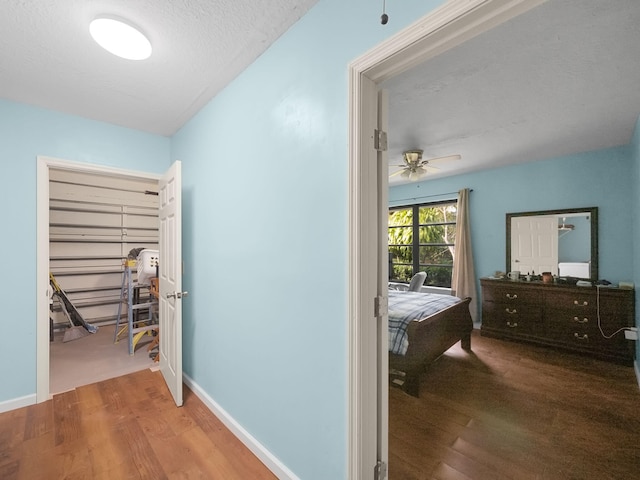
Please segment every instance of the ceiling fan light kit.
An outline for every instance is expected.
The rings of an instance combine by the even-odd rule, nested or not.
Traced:
[[[410,181],[415,181],[417,180],[427,172],[423,169],[421,169],[422,171],[418,170],[414,171],[408,170],[403,170],[401,176],[402,177],[409,180]]]
[[[415,181],[427,173],[427,170],[421,165],[422,159],[423,150],[409,150],[402,153],[406,166],[401,177],[406,178],[410,181]]]

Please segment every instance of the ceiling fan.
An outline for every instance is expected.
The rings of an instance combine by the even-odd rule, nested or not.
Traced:
[[[431,162],[436,162],[461,159],[461,155],[452,155],[434,158],[427,160],[422,159],[423,150],[416,149],[403,152],[403,156],[404,164],[396,165],[392,165],[398,167],[402,167],[401,169],[393,173],[389,176],[390,178],[399,174],[404,178],[414,181],[420,178],[429,172],[429,171],[438,170],[438,168],[431,165]]]

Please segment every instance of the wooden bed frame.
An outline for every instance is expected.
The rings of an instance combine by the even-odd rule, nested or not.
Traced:
[[[459,340],[464,350],[471,350],[471,334],[473,325],[469,310],[470,296],[460,302],[423,319],[409,322],[407,330],[409,345],[405,355],[400,355],[389,352],[390,383],[396,386],[400,386],[405,392],[415,397],[419,397],[420,376],[428,364],[434,361]]]

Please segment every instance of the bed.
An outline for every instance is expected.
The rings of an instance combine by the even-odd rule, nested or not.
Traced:
[[[471,350],[470,339],[473,325],[469,310],[470,297],[462,299],[453,296],[415,292],[389,290],[389,359],[390,383],[401,388],[410,395],[419,397],[419,378],[425,367],[436,359],[452,346],[460,340],[463,349]]]

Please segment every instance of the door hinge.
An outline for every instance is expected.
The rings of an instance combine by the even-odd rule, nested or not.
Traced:
[[[377,461],[376,465],[374,468],[374,479],[377,480],[383,480],[386,478],[387,474],[387,465],[386,463],[381,461]]]
[[[387,132],[382,130],[374,129],[374,146],[375,150],[380,151],[387,151]]]
[[[375,296],[374,299],[374,317],[380,317],[384,315],[388,315],[388,299],[383,296]]]

